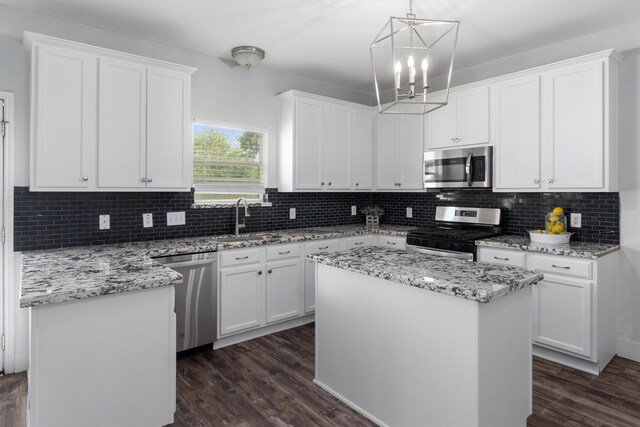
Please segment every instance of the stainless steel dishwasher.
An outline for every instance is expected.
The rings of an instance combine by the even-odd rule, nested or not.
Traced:
[[[208,252],[153,258],[158,262],[174,270],[183,275],[183,283],[175,285],[175,310],[177,322],[177,351],[179,352],[215,342],[217,335],[217,252]]]

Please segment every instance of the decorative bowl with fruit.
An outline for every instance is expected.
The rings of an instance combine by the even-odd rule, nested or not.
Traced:
[[[567,232],[567,221],[562,208],[557,207],[545,216],[545,230],[529,230],[531,241],[536,243],[551,244],[568,244],[573,233]]]

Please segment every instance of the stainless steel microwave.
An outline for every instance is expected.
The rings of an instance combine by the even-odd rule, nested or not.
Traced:
[[[435,150],[424,152],[423,175],[424,188],[492,188],[492,146],[487,146],[479,148]]]

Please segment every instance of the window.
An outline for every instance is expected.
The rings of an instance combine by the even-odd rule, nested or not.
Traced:
[[[193,172],[193,181],[195,188],[195,203],[234,201],[240,197],[256,201],[260,200],[265,188],[264,152],[267,136],[266,132],[255,129],[247,129],[199,123],[194,123],[193,128],[194,141]]]

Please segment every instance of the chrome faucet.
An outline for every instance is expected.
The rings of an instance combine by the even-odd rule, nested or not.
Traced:
[[[236,213],[235,232],[235,236],[239,236],[240,232],[240,228],[241,229],[246,227],[245,221],[246,223],[246,217],[250,216],[248,209],[248,203],[246,199],[244,198],[239,198],[236,203]],[[243,202],[244,206],[245,213],[244,214],[243,222],[241,225],[239,222],[239,208],[240,202]]]

